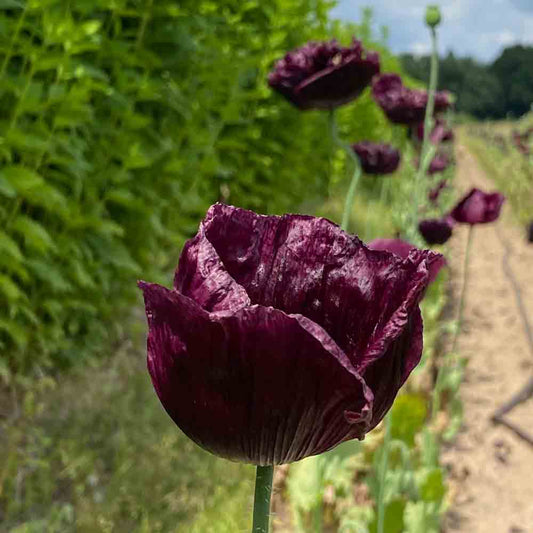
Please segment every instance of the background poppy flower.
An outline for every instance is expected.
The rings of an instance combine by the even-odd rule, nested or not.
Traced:
[[[428,175],[432,175],[437,173],[442,172],[450,165],[450,161],[449,157],[445,154],[437,154],[432,160],[428,168],[427,173]]]
[[[431,203],[435,205],[437,204],[439,196],[443,189],[444,189],[449,186],[448,185],[446,180],[441,180],[437,185],[428,192],[428,198]]]
[[[470,224],[476,224],[493,222],[499,217],[502,206],[505,200],[504,196],[498,192],[490,193],[486,193],[474,187],[468,194],[464,196],[456,206],[451,210],[450,215],[456,222]]]
[[[425,90],[409,89],[404,86],[400,76],[396,74],[387,73],[379,76],[373,81],[372,92],[374,99],[383,110],[391,122],[411,126],[417,125],[424,120],[428,97]],[[434,109],[436,113],[447,109],[451,103],[448,94],[444,92],[436,92],[435,99]]]
[[[433,144],[438,144],[442,142],[446,142],[454,140],[454,134],[452,130],[446,126],[446,124],[441,118],[437,118],[434,126],[429,138]],[[424,122],[420,122],[416,129],[416,134],[419,141],[423,141],[424,135]]]
[[[528,242],[533,243],[533,221],[531,221],[528,226],[527,229],[527,236]]]
[[[269,74],[268,82],[271,87],[285,97],[300,109],[331,109],[347,103],[358,97],[370,83],[373,76],[379,72],[380,67],[379,56],[376,52],[366,51],[358,39],[353,39],[351,46],[347,47],[342,47],[334,40],[327,42],[310,42],[302,47],[288,53],[276,63],[273,71]]]
[[[400,161],[400,152],[388,144],[379,143],[375,143],[368,141],[352,144],[352,148],[359,158],[362,167],[365,173],[376,175],[393,173],[398,168]]]
[[[234,460],[262,465],[286,463],[325,451],[348,439],[361,438],[383,418],[404,381],[419,361],[422,348],[422,322],[418,304],[428,283],[428,263],[441,257],[429,251],[414,250],[405,260],[386,252],[373,251],[326,219],[298,215],[262,216],[245,210],[219,204],[211,207],[196,236],[187,242],[180,258],[173,289],[142,282],[149,326],[148,347],[148,368],[158,395],[169,415],[192,440],[213,453]]]
[[[443,244],[448,241],[452,234],[452,226],[446,218],[440,219],[427,219],[420,221],[418,228],[420,233],[428,245]]]
[[[401,258],[407,258],[413,250],[419,250],[414,245],[404,240],[397,238],[380,238],[372,240],[368,243],[368,247],[371,249],[391,252]],[[439,272],[447,264],[444,256],[438,254],[434,254],[428,258],[429,283],[435,280]]]

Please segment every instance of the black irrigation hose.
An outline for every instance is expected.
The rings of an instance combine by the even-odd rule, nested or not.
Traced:
[[[502,235],[497,224],[496,224],[495,230],[504,250],[502,261],[503,272],[509,281],[513,289],[518,309],[526,336],[530,352],[533,357],[533,331],[529,322],[526,309],[523,301],[521,288],[515,277],[510,264],[509,259],[511,255],[511,249]],[[533,396],[533,376],[531,376],[524,386],[508,401],[495,411],[491,418],[493,422],[501,424],[509,428],[519,437],[531,445],[533,445],[533,437],[515,425],[504,418],[504,415],[511,411],[514,407],[524,402]]]

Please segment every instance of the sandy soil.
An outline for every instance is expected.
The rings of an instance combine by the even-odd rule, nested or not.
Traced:
[[[501,237],[510,249],[510,265],[521,288],[529,319],[533,324],[533,244],[527,244],[524,231],[512,220],[510,205],[505,205],[503,216],[499,223],[475,227],[469,272],[470,282],[465,305],[463,333],[459,342],[459,352],[469,360],[461,393],[465,411],[463,427],[452,445],[443,452],[442,462],[449,470],[450,487],[453,501],[445,522],[445,530],[449,533],[533,533],[533,447],[518,437],[506,427],[493,424],[490,419],[494,411],[513,396],[525,383],[533,371],[533,356],[529,350],[514,293],[502,267],[502,260],[505,251]],[[485,174],[474,157],[459,143],[456,152],[458,167],[456,186],[461,193],[474,186],[493,191],[495,186]],[[459,227],[452,241],[449,257],[452,273],[454,297],[458,297],[462,276],[467,227]],[[515,408],[507,418],[533,435],[533,398]]]

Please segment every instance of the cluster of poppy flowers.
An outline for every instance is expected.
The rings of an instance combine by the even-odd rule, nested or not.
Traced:
[[[217,203],[210,208],[195,237],[185,243],[171,290],[153,283],[138,282],[144,296],[149,327],[148,366],[154,387],[167,413],[190,438],[210,452],[229,459],[261,465],[289,463],[325,451],[348,439],[361,438],[379,423],[390,408],[399,389],[420,360],[422,352],[422,321],[419,305],[428,285],[445,263],[443,256],[397,239],[380,239],[367,245],[324,218],[301,215],[267,216]],[[427,102],[427,92],[405,88],[397,74],[381,74],[378,53],[366,51],[355,38],[349,47],[342,47],[335,41],[307,44],[280,59],[267,80],[272,87],[300,109],[331,109],[355,99],[373,80],[372,94],[391,121],[413,128],[423,137],[420,127]],[[473,190],[442,220],[421,222],[420,230],[429,242],[444,242],[452,231],[450,221],[471,224],[489,222],[497,217],[504,197]],[[362,142],[352,146],[367,174],[394,173],[400,161],[399,151],[385,144]],[[454,137],[439,120],[430,135],[433,143]],[[447,94],[438,92],[435,109],[438,113],[451,105]],[[431,192],[434,202],[445,184]]]
[[[530,138],[533,133],[533,128],[529,128],[523,132],[516,131],[516,130],[511,133],[511,137],[514,145],[524,156],[529,156],[531,152],[529,142],[530,142]]]

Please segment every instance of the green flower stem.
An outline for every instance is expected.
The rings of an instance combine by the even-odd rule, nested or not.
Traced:
[[[269,533],[269,528],[270,506],[272,486],[274,466],[257,466],[254,501],[252,533]]]
[[[416,231],[418,224],[418,210],[419,206],[421,185],[436,151],[430,140],[430,135],[433,125],[433,119],[435,96],[437,86],[438,72],[438,46],[436,29],[430,27],[432,45],[432,49],[430,71],[430,78],[428,90],[428,98],[425,115],[424,124],[424,134],[418,171],[416,175],[415,182],[412,223],[412,229],[414,235]]]
[[[342,220],[341,227],[344,231],[348,231],[350,220],[350,216],[359,180],[361,176],[361,168],[358,160],[352,177],[352,178],[348,192],[346,197]]]
[[[350,144],[346,143],[339,138],[337,130],[337,126],[335,118],[335,109],[330,109],[330,130],[334,143],[343,149],[352,161],[354,166],[354,170],[346,198],[341,225],[341,229],[347,232],[350,220],[350,215],[358,184],[360,178],[362,173],[361,165],[358,157],[352,149]]]
[[[379,484],[378,488],[377,507],[377,533],[384,533],[385,519],[385,500],[384,496],[385,490],[386,475],[388,467],[388,463],[391,441],[391,417],[390,413],[384,418],[384,431],[385,429],[384,440],[382,446],[382,454],[381,461],[379,466],[378,479]]]
[[[473,231],[474,225],[469,225],[463,272],[463,280],[459,303],[457,321],[451,351],[452,357],[455,353],[458,345],[458,341],[462,326],[464,309],[466,298],[466,294],[468,282],[468,273],[469,261],[472,245],[474,230]],[[434,420],[440,408],[440,400],[443,376],[449,363],[446,358],[444,362],[438,370],[435,382],[431,414],[431,420]]]
[[[459,303],[457,322],[452,347],[452,354],[457,350],[458,341],[462,326],[464,309],[468,282],[468,272],[469,260],[472,246],[474,225],[469,225],[463,272],[463,281]]]

